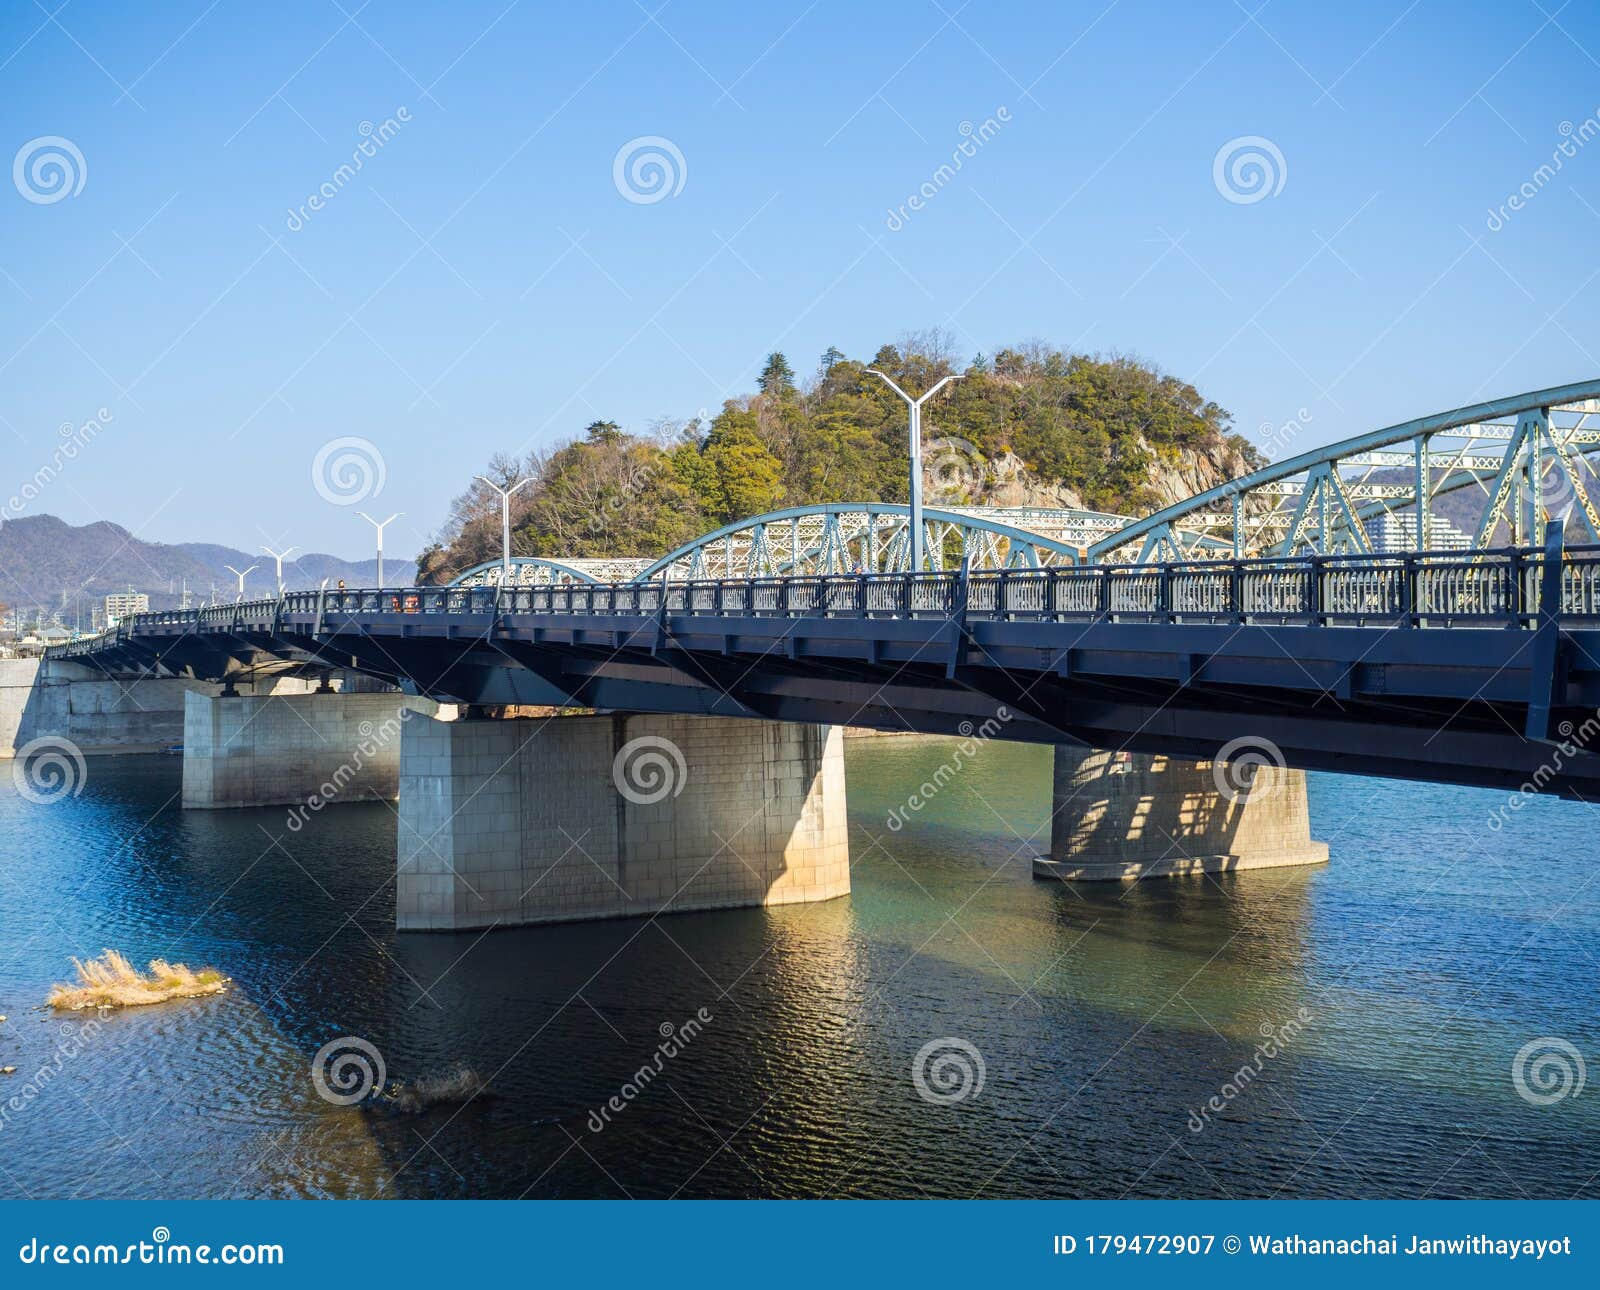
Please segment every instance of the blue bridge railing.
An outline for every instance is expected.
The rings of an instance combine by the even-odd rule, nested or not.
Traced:
[[[845,575],[735,580],[566,584],[507,588],[446,586],[293,592],[273,598],[188,610],[156,611],[132,616],[110,632],[48,648],[49,657],[71,657],[153,629],[258,630],[267,625],[293,633],[307,617],[328,625],[350,616],[397,615],[700,615],[776,617],[944,618],[960,615],[972,620],[1375,626],[1425,629],[1457,626],[1530,628],[1540,617],[1548,553],[1540,547],[1469,552],[1437,552],[942,573]],[[1563,551],[1558,614],[1575,626],[1600,626],[1600,545]]]

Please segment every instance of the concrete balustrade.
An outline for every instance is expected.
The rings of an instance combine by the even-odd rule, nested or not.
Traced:
[[[838,727],[706,717],[617,715],[508,720],[408,721],[401,737],[397,917],[401,929],[460,929],[824,900],[849,893],[850,885],[842,738]]]
[[[1311,839],[1304,771],[1264,764],[1251,775],[1241,766],[1152,755],[1122,754],[1062,744],[1055,749],[1053,814],[1050,855],[1035,860],[1034,876],[1074,881],[1114,881],[1326,863],[1328,847]]]

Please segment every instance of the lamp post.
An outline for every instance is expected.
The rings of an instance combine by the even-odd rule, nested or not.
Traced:
[[[922,499],[922,469],[921,414],[922,405],[952,380],[961,379],[958,375],[947,375],[918,398],[914,399],[903,391],[889,376],[876,369],[865,369],[871,374],[878,376],[909,406],[910,493],[910,565],[912,573],[922,571],[924,560],[924,535]]]
[[[264,546],[263,551],[274,558],[276,567],[276,584],[279,597],[284,594],[283,571],[283,562],[295,548],[291,546],[280,553],[269,547]]]
[[[374,520],[364,512],[358,512],[359,516],[374,526],[376,537],[377,571],[378,591],[383,589],[383,532],[388,525],[404,513],[395,513],[381,522]]]
[[[229,572],[234,574],[238,580],[236,602],[242,601],[245,577],[259,566],[254,563],[242,572],[229,565],[224,566]]]
[[[475,477],[499,494],[502,505],[502,588],[509,588],[511,584],[510,521],[510,497],[526,484],[533,482],[533,476],[519,480],[508,489],[503,488],[489,479],[481,475]]]

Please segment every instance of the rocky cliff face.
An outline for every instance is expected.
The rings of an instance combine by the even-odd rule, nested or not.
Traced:
[[[930,502],[935,504],[1090,509],[1078,490],[1042,479],[1012,451],[987,459],[965,440],[944,439],[931,442],[925,450]],[[1142,439],[1138,445],[1151,461],[1147,476],[1153,503],[1139,510],[1140,515],[1180,501],[1247,473],[1255,467],[1242,450],[1229,440],[1220,439],[1198,449],[1154,448]]]
[[[1171,461],[1156,453],[1150,472],[1150,485],[1160,497],[1159,505],[1150,509],[1157,509],[1187,499],[1199,493],[1249,473],[1259,464],[1248,459],[1240,448],[1228,440],[1219,440],[1215,444],[1199,450],[1174,452],[1168,450]]]

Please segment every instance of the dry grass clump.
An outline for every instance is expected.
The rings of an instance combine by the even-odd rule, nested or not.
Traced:
[[[92,1007],[111,1008],[147,1005],[178,998],[192,998],[222,993],[229,982],[212,967],[194,971],[182,964],[173,964],[161,959],[151,960],[147,974],[141,973],[120,953],[107,948],[101,958],[84,961],[72,959],[78,975],[77,984],[59,983],[52,988],[48,1001],[57,1010],[79,1010]]]
[[[409,1083],[398,1083],[385,1093],[383,1101],[391,1109],[404,1114],[418,1114],[438,1105],[464,1103],[484,1092],[486,1085],[479,1075],[464,1065],[458,1065],[444,1072],[420,1077]]]

